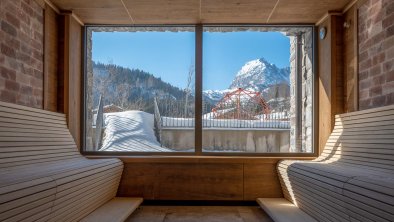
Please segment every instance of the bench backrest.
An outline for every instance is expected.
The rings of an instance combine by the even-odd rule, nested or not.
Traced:
[[[360,167],[373,168],[379,168],[383,170],[394,170],[394,106],[383,107],[377,108],[337,115],[335,118],[335,127],[327,142],[322,154],[318,159],[321,161],[337,162],[360,165]]]
[[[18,166],[27,164],[45,162],[78,157],[80,156],[74,140],[67,127],[65,115],[63,114],[12,104],[0,102],[0,168]]]

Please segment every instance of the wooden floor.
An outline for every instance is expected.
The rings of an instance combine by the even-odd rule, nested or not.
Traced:
[[[147,222],[145,221],[154,222],[202,222],[200,221],[209,222],[272,222],[268,215],[258,206],[141,206],[128,218],[127,222]]]

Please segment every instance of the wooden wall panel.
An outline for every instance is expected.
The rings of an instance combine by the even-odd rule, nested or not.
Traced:
[[[344,99],[343,68],[342,47],[342,20],[341,16],[333,15],[329,15],[325,21],[319,25],[318,29],[325,26],[327,30],[327,35],[323,40],[319,38],[318,42],[319,80],[319,150],[322,151],[329,136],[334,126],[334,120],[335,114],[343,113]]]
[[[74,138],[77,145],[80,146],[81,144],[81,110],[82,88],[82,74],[83,76],[82,67],[82,28],[80,24],[72,17],[70,19],[70,27],[69,32],[70,36],[69,49],[69,85],[68,90],[69,88],[68,96],[69,94],[68,102],[69,106],[68,119],[68,124],[70,131]]]
[[[331,25],[329,19],[320,24],[319,29],[324,27],[328,30],[326,36],[323,40],[319,38],[318,42],[318,46],[319,76],[319,136],[319,151],[323,150],[323,148],[330,134],[332,129],[331,118],[326,118],[331,116],[331,68],[331,49],[330,51],[331,43]]]
[[[263,198],[270,198],[283,197],[282,191],[279,180],[276,167],[278,160],[273,160],[266,163],[254,164],[244,163],[244,200],[253,201],[258,197]]]
[[[344,103],[345,99],[344,90],[344,63],[343,58],[344,60],[343,51],[343,16],[331,16],[331,27],[333,32],[332,37],[331,57],[333,62],[335,62],[331,64],[331,77],[335,85],[332,86],[332,100],[336,102],[332,104],[333,115],[332,113],[332,123],[334,126],[334,115],[344,113]]]
[[[118,196],[140,196],[148,200],[243,200],[243,165],[238,163],[143,163],[126,163],[118,191]]]
[[[49,6],[45,3],[44,28],[44,85],[44,109],[50,111],[57,112],[58,110],[57,106],[58,88],[58,71],[59,47],[58,43],[59,35],[59,25],[58,27],[59,19],[59,15]]]
[[[147,200],[213,200],[254,201],[258,198],[264,197],[271,198],[279,198],[283,196],[276,168],[278,161],[283,158],[262,158],[240,157],[217,157],[198,156],[194,157],[120,157],[125,166],[118,191],[118,196],[140,196]],[[295,158],[298,159],[313,159],[314,157]]]
[[[82,44],[83,34],[81,25],[75,20],[71,14],[63,14],[60,19],[60,38],[59,43],[61,47],[59,51],[61,57],[59,61],[60,68],[59,81],[58,85],[60,92],[58,96],[58,111],[66,113],[68,127],[75,141],[79,148],[81,147],[81,110],[82,88]]]
[[[344,15],[344,21],[348,26],[344,28],[343,35],[343,40],[344,46],[343,50],[344,58],[344,82],[345,80],[344,89],[345,98],[344,109],[345,112],[352,112],[358,110],[358,69],[357,30],[357,5],[353,5]]]

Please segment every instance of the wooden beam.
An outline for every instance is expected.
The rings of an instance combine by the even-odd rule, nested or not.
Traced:
[[[82,28],[78,21],[75,20],[71,13],[62,13],[60,21],[60,41],[61,45],[59,65],[60,66],[59,83],[59,88],[58,109],[66,114],[68,127],[76,142],[79,148],[81,147],[81,123],[82,107],[81,109],[82,91],[82,77],[83,73],[82,68],[83,67],[82,62]]]
[[[58,84],[58,67],[59,49],[58,51],[59,43],[58,44],[59,36],[59,20],[58,15],[55,10],[46,3],[44,13],[45,13],[44,20],[44,54],[44,97],[43,101],[45,110],[57,112]]]

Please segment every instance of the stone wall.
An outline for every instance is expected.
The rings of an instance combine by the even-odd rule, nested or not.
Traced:
[[[43,24],[43,9],[33,0],[1,0],[0,3],[0,95],[0,101],[8,102],[38,108],[42,108],[43,104],[43,33],[44,29]]]
[[[312,30],[304,31],[302,35],[302,83],[302,96],[301,100],[302,104],[302,109],[301,144],[300,148],[296,146],[296,137],[295,133],[296,129],[295,127],[297,122],[296,115],[296,74],[297,70],[296,63],[296,54],[297,40],[295,36],[290,36],[290,102],[291,106],[290,111],[291,118],[290,141],[290,152],[313,152],[312,146],[313,132],[312,128],[313,120],[312,109],[313,99],[312,94],[313,96],[313,50],[312,45],[313,37]]]
[[[394,0],[368,0],[359,8],[358,13],[359,65],[359,108],[360,110],[394,104]]]

